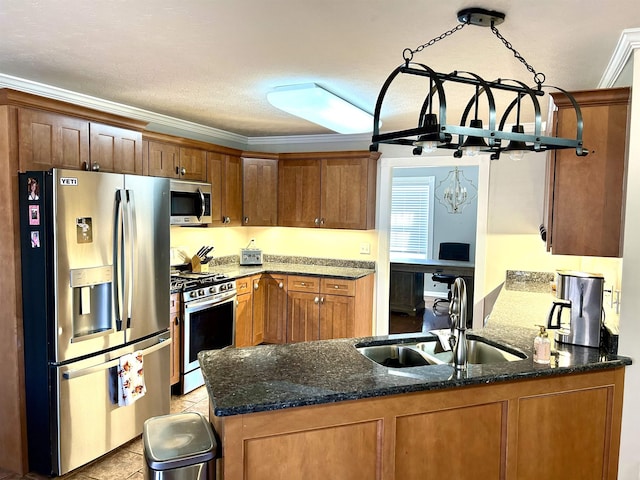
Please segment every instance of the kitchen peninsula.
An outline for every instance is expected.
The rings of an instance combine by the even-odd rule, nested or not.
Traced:
[[[428,333],[309,342],[201,352],[199,356],[211,401],[210,418],[222,442],[221,468],[226,480],[290,478],[294,471],[296,478],[384,479],[429,478],[616,478],[625,366],[632,362],[627,358],[584,347],[559,346],[550,366],[534,364],[530,354],[536,326],[511,321],[505,309],[509,306],[499,298],[487,327],[470,333],[528,356],[523,360],[501,363],[469,365],[466,373],[457,377],[450,365],[432,365],[403,368],[387,368],[360,354],[355,346],[406,343],[430,339]]]

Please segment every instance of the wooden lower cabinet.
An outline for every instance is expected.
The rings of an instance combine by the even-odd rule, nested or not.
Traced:
[[[610,370],[406,394],[217,418],[210,410],[210,418],[222,442],[222,457],[217,465],[226,480],[268,480],[299,478],[310,480],[331,478],[364,480],[493,479],[534,480],[541,479],[615,479],[617,474],[624,377],[624,367]]]
[[[235,347],[244,347],[253,345],[253,285],[250,277],[236,279],[237,298],[236,299],[235,326]]]
[[[180,361],[181,357],[180,353],[181,337],[181,310],[180,293],[175,293],[170,295],[170,325],[169,329],[172,342],[170,352],[170,384],[173,385],[179,382],[180,378]]]
[[[316,277],[290,276],[288,278],[288,310],[286,338],[288,342],[308,341],[371,335],[372,329],[373,274],[356,280]]]
[[[264,329],[263,340],[264,343],[286,343],[287,303],[287,292],[286,285],[287,279],[286,275],[264,274],[260,276],[258,283],[258,288],[254,288],[254,324],[262,325]]]

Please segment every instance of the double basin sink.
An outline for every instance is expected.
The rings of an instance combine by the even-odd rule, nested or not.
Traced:
[[[416,343],[405,343],[356,347],[359,352],[372,361],[389,368],[401,368],[432,365],[451,364],[453,360],[453,352],[444,348],[436,336],[431,339],[425,339]],[[467,338],[467,364],[490,364],[523,360],[527,358],[525,354],[514,349],[490,342],[481,337],[469,334]]]

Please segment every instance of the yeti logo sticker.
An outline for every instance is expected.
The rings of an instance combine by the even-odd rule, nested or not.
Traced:
[[[61,177],[59,181],[60,181],[60,185],[65,186],[77,186],[78,184],[78,179],[73,177]]]

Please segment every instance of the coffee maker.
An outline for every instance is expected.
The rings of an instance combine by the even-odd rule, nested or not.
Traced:
[[[599,347],[602,321],[603,305],[604,277],[600,274],[569,271],[557,271],[556,282],[556,296],[558,300],[554,301],[548,317],[548,329],[557,329],[555,336],[555,342],[590,347]],[[570,310],[570,320],[568,324],[562,321],[562,310]],[[557,314],[554,321],[554,313],[557,308]]]

